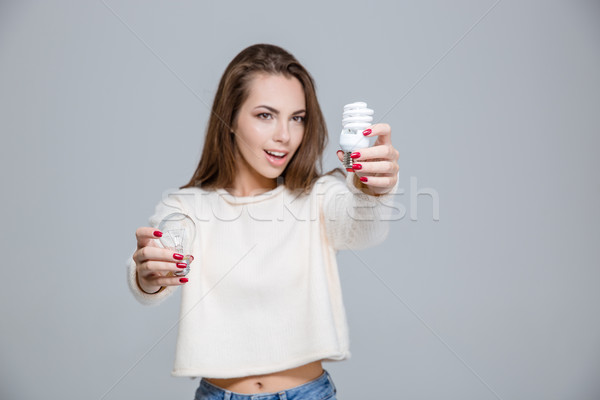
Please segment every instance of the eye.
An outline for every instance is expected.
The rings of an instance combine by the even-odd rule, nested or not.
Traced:
[[[261,113],[256,116],[260,119],[269,119],[267,118],[262,118],[262,116],[272,116],[270,115],[272,114],[268,113],[264,112],[266,113]]]
[[[299,118],[295,120],[298,121],[296,122],[303,123],[305,121],[306,117],[304,116],[296,116],[293,118]]]

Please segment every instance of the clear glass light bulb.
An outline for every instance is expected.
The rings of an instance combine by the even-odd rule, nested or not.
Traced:
[[[361,132],[369,126],[373,120],[374,111],[367,108],[367,102],[355,102],[344,106],[342,124],[343,128],[340,135],[340,147],[344,152],[343,164],[347,170],[352,171],[353,160],[349,155],[357,149],[371,146],[370,145],[369,137],[365,137]]]
[[[158,229],[164,234],[159,240],[164,247],[175,251],[184,256],[184,259],[178,262],[185,262],[188,266],[180,271],[174,272],[175,276],[184,276],[188,274],[190,269],[189,265],[191,261],[190,253],[191,253],[196,233],[196,226],[192,218],[185,214],[181,213],[173,213],[166,216],[159,224]]]

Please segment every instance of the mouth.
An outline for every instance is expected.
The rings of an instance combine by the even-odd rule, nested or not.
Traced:
[[[275,166],[279,166],[283,165],[286,161],[288,156],[288,153],[286,152],[270,150],[264,150],[265,155],[267,159],[271,164]]]

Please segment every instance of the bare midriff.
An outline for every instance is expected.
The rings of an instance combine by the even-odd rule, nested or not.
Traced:
[[[321,359],[313,362],[294,368],[263,375],[255,375],[243,377],[222,379],[218,378],[203,378],[208,382],[223,389],[243,394],[253,394],[282,391],[298,386],[313,380],[322,375],[323,371]]]

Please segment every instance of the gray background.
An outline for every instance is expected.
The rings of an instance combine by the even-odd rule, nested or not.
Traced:
[[[394,146],[400,151],[402,202],[410,213],[410,177],[439,194],[440,220],[433,221],[431,196],[418,196],[418,218],[395,221],[387,242],[369,250],[340,252],[338,259],[350,327],[352,359],[324,366],[333,375],[340,399],[597,399],[600,395],[600,250],[600,190],[598,153],[600,118],[600,3],[589,1],[517,1],[339,2],[166,2],[101,0],[97,1],[3,1],[0,5],[0,108],[2,196],[2,253],[0,399],[60,399],[191,398],[199,380],[171,377],[180,292],[157,308],[141,306],[127,290],[124,265],[135,245],[134,230],[148,219],[163,191],[187,182],[199,159],[209,107],[225,65],[244,47],[259,42],[278,44],[293,53],[314,76],[331,137],[325,161],[328,169],[338,165],[335,155],[342,105],[358,99],[368,101],[379,119],[392,125]]]

